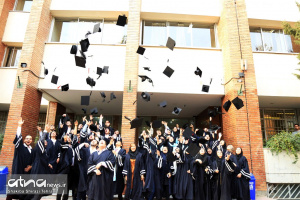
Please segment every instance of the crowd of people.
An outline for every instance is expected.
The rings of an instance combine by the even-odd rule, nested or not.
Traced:
[[[99,121],[94,121],[93,116],[85,117],[80,125],[76,120],[73,127],[68,115],[64,114],[59,121],[58,132],[54,126],[46,125],[44,131],[38,126],[39,139],[33,150],[31,146],[32,139],[30,135],[22,137],[21,128],[25,121],[19,119],[17,133],[14,141],[15,151],[12,169],[12,174],[68,174],[68,186],[67,191],[72,190],[72,199],[109,200],[116,194],[120,200],[124,198],[130,200],[172,198],[178,200],[211,200],[250,199],[249,185],[250,175],[247,159],[243,154],[243,150],[239,147],[234,150],[233,145],[226,145],[225,141],[221,140],[222,134],[207,128],[200,132],[198,129],[194,129],[193,125],[186,127],[175,126],[171,130],[167,122],[162,121],[162,128],[154,130],[150,122],[150,128],[139,135],[137,144],[130,144],[128,151],[122,148],[122,138],[120,132],[111,128],[109,120],[103,121],[104,116],[100,115]],[[37,195],[33,197],[29,195],[19,195],[19,199],[40,199],[43,195]],[[68,199],[68,193],[57,192],[57,200]],[[193,132],[190,136],[184,133],[187,129]],[[17,198],[15,196],[7,195],[7,199]],[[197,148],[196,154],[191,152]]]

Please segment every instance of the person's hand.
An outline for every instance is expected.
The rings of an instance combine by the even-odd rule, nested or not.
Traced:
[[[38,126],[37,125],[37,129],[40,133],[42,130],[42,128]]]
[[[171,174],[170,172],[167,174],[167,178],[171,178]]]
[[[60,159],[61,158],[57,158],[56,163],[59,163]]]
[[[66,114],[63,114],[62,117],[66,117]]]
[[[160,155],[160,151],[158,149],[157,152],[156,152],[159,157]]]
[[[114,143],[114,139],[112,138],[111,137],[110,144],[112,145]]]
[[[84,145],[87,149],[89,146],[89,144],[88,143],[84,143]]]
[[[226,160],[228,161],[230,159],[231,153],[229,155],[228,153],[225,157]]]
[[[219,170],[218,169],[213,172],[218,173],[219,173]]]
[[[114,150],[112,150],[112,152],[115,156],[116,155],[116,151]]]
[[[63,128],[63,124],[60,124],[60,128],[62,129]]]
[[[210,116],[209,121],[212,121],[212,117],[211,118]]]
[[[49,166],[48,164],[49,168],[53,169],[53,167],[50,163]]]
[[[208,172],[208,168],[205,168],[205,172]]]
[[[127,176],[124,177],[125,182],[127,182]]]
[[[28,165],[27,166],[24,170],[25,172],[29,172],[31,170],[32,166]]]
[[[75,126],[78,126],[78,122],[77,119],[74,123]]]
[[[190,174],[190,170],[186,170],[188,171],[186,172]]]
[[[99,163],[96,165],[96,169],[99,169],[101,167],[101,163]]]
[[[22,120],[22,117],[20,117],[18,122],[18,126],[21,127],[22,127],[22,126],[24,122],[24,120]]]
[[[99,169],[96,170],[96,175],[101,175],[101,173]]]
[[[236,176],[239,178],[241,178],[241,173],[240,173]]]
[[[86,116],[85,115],[82,119],[82,121],[85,121],[86,120]]]
[[[219,139],[221,139],[222,135],[221,131],[219,134]]]
[[[141,180],[144,181],[144,175],[141,175]]]
[[[48,133],[52,130],[50,130],[50,126],[51,125],[47,124],[45,126],[46,133],[47,131]]]
[[[89,116],[90,120],[93,120],[93,115],[91,115]]]
[[[98,123],[96,120],[95,124],[97,127],[97,123]]]

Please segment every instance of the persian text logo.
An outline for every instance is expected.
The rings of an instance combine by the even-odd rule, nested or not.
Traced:
[[[36,180],[32,179],[26,180],[22,178],[22,177],[21,175],[19,179],[12,179],[8,180],[8,186],[11,187],[26,187],[30,184],[32,184],[33,187],[46,187],[47,183],[48,182],[44,179],[40,179]]]

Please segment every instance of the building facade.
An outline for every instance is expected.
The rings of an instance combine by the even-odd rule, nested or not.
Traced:
[[[122,133],[125,149],[136,140],[137,136],[146,126],[145,122],[140,130],[130,129],[129,121],[124,118],[144,117],[144,121],[165,120],[172,127],[176,124],[194,123],[195,127],[208,127],[208,109],[219,106],[224,114],[217,114],[212,123],[221,125],[224,138],[228,144],[242,147],[245,154],[251,164],[251,171],[256,177],[258,190],[266,190],[266,181],[263,151],[263,142],[281,130],[290,131],[300,118],[300,91],[296,89],[300,81],[292,74],[297,72],[298,65],[297,54],[299,50],[292,38],[283,32],[282,21],[286,21],[293,25],[300,19],[299,10],[293,0],[264,1],[256,0],[211,0],[206,2],[193,0],[186,1],[130,0],[3,0],[0,4],[0,92],[0,135],[4,136],[0,158],[0,165],[11,166],[14,149],[12,144],[17,127],[17,121],[20,116],[25,120],[23,135],[29,134],[36,137],[36,125],[57,124],[58,118],[62,113],[68,113],[72,119],[81,121],[84,108],[88,111],[94,107]],[[76,45],[83,39],[88,31],[92,32],[95,23],[100,23],[101,32],[89,35],[90,47],[86,53],[87,59],[86,68],[76,67],[74,56],[70,52],[71,46]],[[227,101],[237,97],[243,100],[244,106],[238,110],[233,106],[226,112],[222,106]],[[97,67],[109,66],[109,73],[98,78],[96,74]],[[115,26],[119,14],[128,16],[126,26]],[[168,36],[177,41],[173,52],[165,47]],[[175,71],[170,78],[162,73],[168,65]],[[89,106],[81,106],[81,96],[90,96]],[[96,85],[91,87],[85,83],[88,76],[96,79]],[[140,96],[143,91],[150,94],[150,101],[146,102]],[[140,55],[135,52],[139,46],[146,48],[145,55]],[[143,81],[137,75],[145,75],[151,78],[153,82]],[[172,114],[174,106],[182,109],[178,116]],[[202,71],[201,78],[193,73],[198,66]],[[66,92],[62,92],[60,86],[69,84],[70,89]],[[58,84],[50,83],[53,75],[58,76]],[[157,105],[163,101],[167,101],[167,108],[162,108]],[[202,92],[202,85],[209,85],[209,92]],[[110,100],[111,91],[116,95],[116,99]],[[103,99],[99,92],[105,92],[107,97]],[[44,74],[44,68],[48,69],[48,75]],[[240,72],[244,72],[244,77],[240,77]],[[151,71],[145,70],[144,67],[149,67]]]

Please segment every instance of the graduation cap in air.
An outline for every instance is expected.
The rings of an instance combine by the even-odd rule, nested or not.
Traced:
[[[208,93],[209,91],[209,87],[211,86],[207,85],[203,85],[202,88],[202,92],[204,92]]]
[[[110,100],[113,101],[111,100],[116,99],[116,97],[113,91],[110,95]]]
[[[139,46],[136,53],[141,54],[139,55],[143,55],[146,49],[142,47]]]
[[[85,52],[88,50],[90,44],[88,38],[80,41],[81,49],[84,53]]]
[[[109,70],[108,72],[109,66],[104,66],[103,70],[102,68],[102,73],[104,73],[108,74]]]
[[[173,50],[176,44],[175,40],[174,40],[170,37],[169,36],[166,44],[166,48],[167,46],[170,50],[174,51]]]
[[[199,68],[198,66],[195,72],[194,71],[195,75],[202,77],[202,72]]]
[[[141,95],[142,99],[147,102],[151,101],[150,100],[150,94],[146,92],[142,92]]]
[[[101,76],[103,71],[102,72],[102,68],[98,67],[97,66],[97,70],[96,74],[100,76]]]
[[[84,113],[85,115],[87,110],[84,108],[82,108],[83,113]]]
[[[167,101],[164,101],[160,103],[159,106],[165,108],[167,105]]]
[[[69,89],[69,84],[68,84],[61,86],[61,91],[68,91]]]
[[[115,25],[121,26],[125,26],[127,19],[127,18],[124,14],[123,16],[121,15],[118,16],[117,24]]]
[[[44,74],[45,76],[48,75],[48,69],[46,67],[44,70]]]
[[[144,70],[151,71],[149,67],[144,67],[143,66]]]
[[[77,45],[72,45],[70,52],[70,54],[72,54],[76,55],[77,53]]]
[[[224,108],[227,113],[231,105],[232,104],[230,100],[229,100],[225,102],[223,106],[223,108]]]
[[[95,108],[91,109],[90,111],[92,115],[94,114],[98,114],[98,110],[96,106]]]
[[[152,123],[152,127],[155,128],[160,128],[162,125],[161,120],[154,120]]]
[[[125,117],[126,119],[130,121],[131,127],[130,129],[137,128],[141,126],[142,126],[143,120],[143,118],[136,118],[133,120],[129,120],[131,119],[126,116]]]
[[[58,80],[59,77],[55,75],[52,75],[51,83],[56,84],[57,84]]]
[[[237,109],[239,110],[240,109],[244,106],[243,102],[240,98],[236,97],[233,101],[232,99],[232,102],[236,108]]]
[[[100,23],[96,23],[94,26],[93,31],[93,33],[101,32]]]
[[[179,113],[180,113],[182,109],[178,107],[174,107],[174,109],[172,113],[172,114],[179,115]]]
[[[105,99],[106,97],[105,93],[104,92],[100,92],[101,96],[101,97]]]
[[[86,66],[85,67],[86,61],[87,60],[83,57],[75,56],[75,60],[76,66],[82,67],[85,68]]]
[[[86,83],[92,87],[95,86],[96,82],[90,77],[89,77],[87,78],[86,79]]]
[[[85,105],[88,106],[90,101],[90,96],[81,96],[81,105]]]
[[[85,38],[89,38],[87,37],[92,33],[89,31],[85,34]]]
[[[96,132],[97,130],[97,126],[93,124],[91,124],[89,128],[91,129],[89,130]]]
[[[200,150],[200,146],[195,143],[191,143],[187,149],[186,152],[188,152],[190,155],[194,157],[195,155],[196,157],[196,155]]]
[[[86,56],[85,53],[81,50],[79,50],[80,53],[82,57],[86,60]]]
[[[168,152],[167,156],[167,160],[169,163],[173,163],[176,159],[176,157],[172,152]]]
[[[174,72],[174,70],[168,66],[167,66],[163,72],[163,74],[164,74],[170,78]]]

